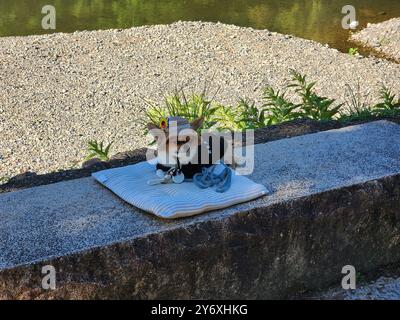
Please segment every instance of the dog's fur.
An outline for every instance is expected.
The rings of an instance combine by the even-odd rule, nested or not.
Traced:
[[[209,167],[214,164],[216,159],[213,159],[212,144],[208,142],[202,140],[201,134],[198,138],[198,148],[196,153],[194,153],[194,157],[197,157],[197,161],[192,161],[187,164],[181,164],[181,169],[186,179],[191,179],[195,173],[201,173],[203,167]],[[164,171],[173,166],[177,165],[178,161],[171,157],[172,163],[162,163],[161,159],[168,159],[168,150],[177,150],[185,144],[189,140],[183,141],[177,141],[177,139],[172,139],[175,141],[170,141],[168,134],[169,134],[168,130],[163,130],[167,138],[164,144],[160,146],[162,147],[157,149],[158,161],[157,169],[160,169]],[[190,128],[195,131],[197,131],[203,126],[204,118],[200,118],[190,123]],[[223,158],[226,149],[226,145],[224,140],[220,138],[219,145],[220,151],[220,155],[219,159]],[[153,129],[161,129],[153,123],[148,124],[148,128],[151,134]],[[208,154],[208,164],[201,164],[202,155]],[[176,143],[176,145],[172,145],[172,143]],[[156,134],[155,136],[156,140],[157,138]]]

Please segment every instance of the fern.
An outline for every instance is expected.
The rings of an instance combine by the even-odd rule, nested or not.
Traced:
[[[88,142],[88,149],[89,155],[83,160],[85,161],[92,160],[90,159],[96,158],[100,159],[102,161],[109,161],[110,159],[109,152],[113,142],[109,143],[105,148],[103,142],[98,142],[95,140],[93,140]]]
[[[319,121],[332,120],[338,115],[341,108],[344,104],[339,104],[334,107],[335,100],[324,97],[318,96],[314,90],[315,82],[308,83],[306,80],[306,76],[300,74],[296,71],[292,69],[290,72],[292,76],[292,82],[287,86],[293,88],[294,88],[295,92],[301,96],[302,102],[300,107],[306,117]]]
[[[374,112],[378,114],[378,115],[387,116],[395,116],[400,114],[400,97],[396,102],[396,95],[392,93],[390,89],[383,85],[380,90],[380,97],[382,101],[374,106],[373,108]]]
[[[269,87],[265,89],[264,96],[264,109],[266,113],[266,125],[272,125],[301,118],[305,115],[297,110],[300,106],[291,102],[286,99],[285,93],[282,93],[278,90],[275,91],[273,88]]]

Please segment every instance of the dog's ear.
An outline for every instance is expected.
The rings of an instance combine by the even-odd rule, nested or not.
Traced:
[[[192,129],[196,131],[201,128],[202,128],[202,127],[204,123],[204,117],[201,117],[199,118],[190,123]]]
[[[160,129],[156,124],[152,123],[148,123],[147,125],[147,129],[150,131],[154,129]]]
[[[158,135],[158,131],[153,132],[152,130],[159,129],[157,130],[161,130],[156,124],[152,123],[148,123],[147,125],[147,129],[148,129],[150,134],[157,139]]]

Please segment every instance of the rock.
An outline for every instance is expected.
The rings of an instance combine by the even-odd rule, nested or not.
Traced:
[[[28,172],[23,173],[15,176],[10,179],[9,182],[13,183],[15,182],[19,182],[28,179],[36,177],[38,175],[34,172],[32,172],[28,171]]]
[[[91,159],[87,161],[83,162],[82,167],[83,168],[91,168],[95,166],[99,166],[98,165],[103,163],[103,161],[98,158],[94,158],[92,159]]]
[[[335,288],[312,297],[313,299],[326,300],[324,299],[331,300],[375,300],[400,300],[400,278],[386,277],[381,277],[375,281],[370,282],[365,284],[359,284],[355,290],[344,290],[340,288]]]
[[[90,178],[80,179],[0,195],[0,299],[70,298],[87,299],[271,299],[287,298],[297,293],[325,288],[335,283],[340,284],[343,277],[342,266],[349,264],[356,266],[357,271],[363,273],[400,261],[400,243],[398,226],[395,222],[400,220],[400,127],[384,120],[377,122],[255,145],[255,169],[250,178],[266,186],[271,192],[269,196],[244,204],[187,219],[165,222],[128,205]],[[45,265],[53,265],[56,271],[56,291],[41,290],[41,268]]]

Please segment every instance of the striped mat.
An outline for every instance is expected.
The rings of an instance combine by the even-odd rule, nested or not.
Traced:
[[[262,185],[256,183],[243,176],[236,175],[233,171],[231,188],[224,193],[218,193],[211,188],[205,189],[201,189],[191,182],[185,182],[181,184],[165,184],[153,186],[149,186],[146,181],[157,178],[155,165],[146,162],[142,162],[134,165],[106,170],[97,172],[92,175],[96,180],[109,189],[122,199],[132,205],[138,208],[162,218],[171,219],[186,217],[195,215],[209,211],[229,207],[234,205],[252,200],[267,194],[266,188]]]

